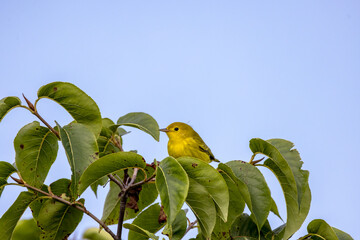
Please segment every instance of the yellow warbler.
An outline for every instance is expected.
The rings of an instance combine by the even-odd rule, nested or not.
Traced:
[[[166,128],[159,130],[166,133],[169,138],[168,145],[168,151],[169,155],[176,158],[184,156],[194,157],[199,159],[205,162],[209,163],[213,161],[219,162],[214,156],[209,148],[204,142],[197,132],[193,130],[193,128],[187,124],[180,122],[174,122]]]

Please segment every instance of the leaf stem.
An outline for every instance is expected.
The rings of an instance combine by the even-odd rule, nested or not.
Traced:
[[[254,153],[251,157],[250,161],[249,162],[251,165],[256,155],[256,153]]]
[[[77,205],[80,203],[74,202],[70,202],[60,197],[50,193],[48,193],[42,190],[28,184],[24,182],[20,179],[15,178],[12,176],[10,176],[11,178],[21,186],[25,187],[42,194],[52,198],[53,199],[60,202],[73,207],[81,211],[86,214],[93,219],[103,227],[105,231],[107,231],[115,240],[119,240],[115,234],[111,231],[107,225],[90,212],[81,204],[83,206]]]
[[[29,107],[30,108],[26,108],[30,110],[33,115],[34,115],[46,125],[57,137],[59,140],[60,138],[60,137],[59,133],[46,122],[44,118],[43,119],[37,111],[36,107],[26,98],[24,94],[23,95],[23,96]]]

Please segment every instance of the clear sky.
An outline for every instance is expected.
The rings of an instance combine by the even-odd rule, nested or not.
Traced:
[[[307,223],[316,218],[325,219],[329,224],[350,233],[355,239],[360,238],[359,218],[360,212],[360,166],[358,154],[360,143],[360,1],[354,1],[234,1],[73,1],[19,1],[0,1],[0,97],[25,95],[34,102],[39,86],[54,81],[65,81],[73,83],[90,95],[98,103],[103,116],[115,120],[126,113],[140,111],[150,113],[163,128],[173,121],[189,122],[203,138],[216,157],[223,162],[238,159],[248,161],[252,155],[247,144],[251,138],[283,138],[294,142],[304,161],[303,168],[310,171],[310,185],[312,192],[312,202],[309,216],[300,230],[292,239],[305,235]],[[23,109],[15,109],[0,123],[0,161],[14,162],[13,140],[21,126],[37,119]],[[150,163],[154,158],[161,160],[167,156],[167,137],[163,134],[159,143],[140,131],[132,128],[132,133],[124,137],[125,150],[137,149]],[[39,111],[51,124],[55,120],[64,125],[72,120],[61,107],[45,99],[39,102]],[[71,177],[64,151],[60,150],[57,161],[53,166],[46,181],[47,184],[65,175]],[[262,169],[283,218],[287,218],[283,197],[278,181],[266,170]],[[100,217],[107,189],[100,189],[99,199],[95,199],[90,191],[86,193],[88,208]],[[0,200],[0,216],[16,198],[19,187],[7,187]],[[79,237],[83,229],[97,224],[85,216],[76,233]],[[273,229],[282,223],[271,215],[271,224]],[[23,217],[32,216],[29,211]]]

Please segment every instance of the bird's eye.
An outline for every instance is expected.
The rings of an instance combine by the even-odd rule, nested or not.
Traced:
[[[177,127],[175,127],[174,130],[177,131],[180,129]]]

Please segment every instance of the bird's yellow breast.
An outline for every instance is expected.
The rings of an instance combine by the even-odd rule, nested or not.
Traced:
[[[173,139],[169,140],[168,145],[168,151],[169,155],[176,158],[184,156],[194,157],[204,161],[206,162],[210,162],[210,158],[209,155],[202,151],[201,150],[198,143],[193,139],[191,138],[185,138],[183,139]]]

